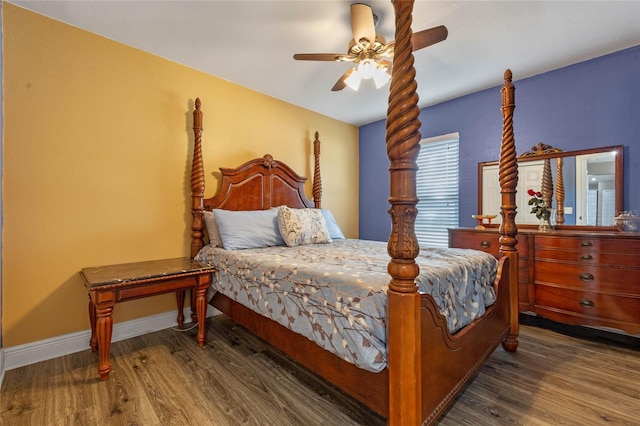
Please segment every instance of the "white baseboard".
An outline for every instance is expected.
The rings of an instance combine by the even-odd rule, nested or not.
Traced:
[[[0,348],[0,389],[2,386],[5,372],[4,355],[4,349],[2,348]]]
[[[65,355],[89,349],[90,329],[79,332],[73,333],[13,347],[4,348],[4,358],[0,349],[0,366],[2,374],[0,381],[1,385],[5,370],[10,370]],[[118,341],[164,329],[177,326],[177,310],[115,324],[113,327],[112,342]],[[207,318],[221,313],[207,304]],[[190,317],[191,311],[189,307],[183,311],[187,321]],[[2,362],[4,362],[4,368],[2,368]]]

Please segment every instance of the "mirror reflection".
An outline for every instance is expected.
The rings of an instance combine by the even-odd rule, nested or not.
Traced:
[[[587,226],[612,226],[614,216],[623,210],[622,195],[622,160],[623,146],[618,146],[566,152],[543,144],[539,144],[529,152],[522,155],[518,161],[517,214],[516,222],[520,224],[539,224],[539,219],[532,213],[528,204],[530,197],[527,192],[530,189],[542,193],[546,205],[550,206],[552,225]],[[498,176],[498,161],[480,163],[478,167],[479,191],[478,210],[480,214],[498,214],[495,223],[500,223],[501,218],[499,214],[500,198]]]

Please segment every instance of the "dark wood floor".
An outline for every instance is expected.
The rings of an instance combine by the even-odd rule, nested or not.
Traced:
[[[280,353],[223,317],[209,318],[207,346],[202,351],[195,343],[195,331],[182,332],[169,329],[114,343],[111,352],[113,370],[108,382],[100,382],[97,373],[97,355],[88,350],[6,372],[0,395],[1,420],[4,425],[255,425],[383,425],[384,420],[290,361]],[[518,353],[511,354],[498,349],[439,423],[446,425],[640,425],[640,352],[634,348],[571,337],[542,328],[523,326]]]

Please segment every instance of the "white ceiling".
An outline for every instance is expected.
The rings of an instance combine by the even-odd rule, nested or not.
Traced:
[[[222,78],[271,96],[355,125],[359,125],[385,118],[389,85],[377,91],[372,81],[364,81],[358,93],[347,88],[337,93],[330,90],[339,77],[350,67],[350,63],[296,61],[291,58],[294,53],[346,53],[351,34],[349,12],[351,1],[183,1],[10,1],[15,4],[72,25]],[[413,29],[417,31],[443,24],[449,29],[448,40],[414,53],[421,107],[431,105],[501,84],[504,70],[510,67],[516,80],[566,66],[640,44],[640,1],[418,1],[414,4]],[[389,1],[365,1],[379,18],[377,32],[389,40],[394,38],[393,6]]]

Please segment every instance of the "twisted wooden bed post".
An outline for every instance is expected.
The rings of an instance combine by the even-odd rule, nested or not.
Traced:
[[[201,101],[196,97],[193,115],[194,146],[191,173],[192,207],[191,242],[191,251],[190,255],[193,260],[200,250],[204,245],[203,236],[203,215],[204,183],[204,168],[203,164],[201,140],[203,128],[202,124],[203,116],[201,109]],[[191,319],[194,324],[197,322],[196,301],[196,291],[190,291],[191,313]],[[185,292],[181,291],[176,293],[178,307],[183,307]],[[182,310],[177,314],[180,321],[182,317]]]
[[[314,168],[313,183],[312,192],[314,204],[314,208],[321,208],[322,186],[321,182],[320,165],[319,159],[320,155],[320,145],[319,134],[316,130],[315,134],[314,145]]]
[[[543,168],[542,175],[541,188],[543,203],[549,212],[551,211],[553,195],[553,180],[551,172],[551,166],[549,157],[543,160]]]
[[[559,156],[556,160],[557,179],[555,195],[556,203],[556,224],[561,225],[565,223],[564,213],[565,191],[564,187],[563,168],[563,158]]]
[[[390,212],[392,228],[388,243],[388,252],[392,259],[388,265],[388,271],[391,276],[388,293],[388,314],[387,335],[389,386],[389,402],[388,425],[417,425],[421,423],[422,410],[420,316],[420,298],[415,281],[420,269],[415,262],[419,249],[414,227],[417,212],[416,177],[416,160],[419,153],[420,127],[417,88],[412,50],[411,29],[413,1],[401,1],[393,0],[396,22],[394,63],[391,80],[387,119],[386,140],[388,156],[390,160]]]
[[[201,101],[198,97],[195,102],[195,108],[193,112],[194,121],[193,125],[194,135],[194,152],[192,161],[191,178],[192,200],[192,213],[193,217],[191,239],[192,237],[191,250],[191,257],[194,258],[203,246],[203,203],[205,183],[204,182],[204,171],[201,141],[203,128],[202,121]]]
[[[519,332],[518,303],[518,253],[516,249],[517,239],[517,226],[515,222],[516,210],[516,190],[518,179],[517,159],[513,129],[513,112],[515,108],[515,88],[512,82],[512,73],[508,68],[504,74],[504,84],[501,90],[502,96],[503,130],[499,163],[499,178],[501,190],[501,210],[502,222],[499,229],[500,233],[500,255],[509,257],[510,265],[509,271],[510,293],[510,332],[502,344],[507,351],[516,351],[518,344],[517,337]]]

